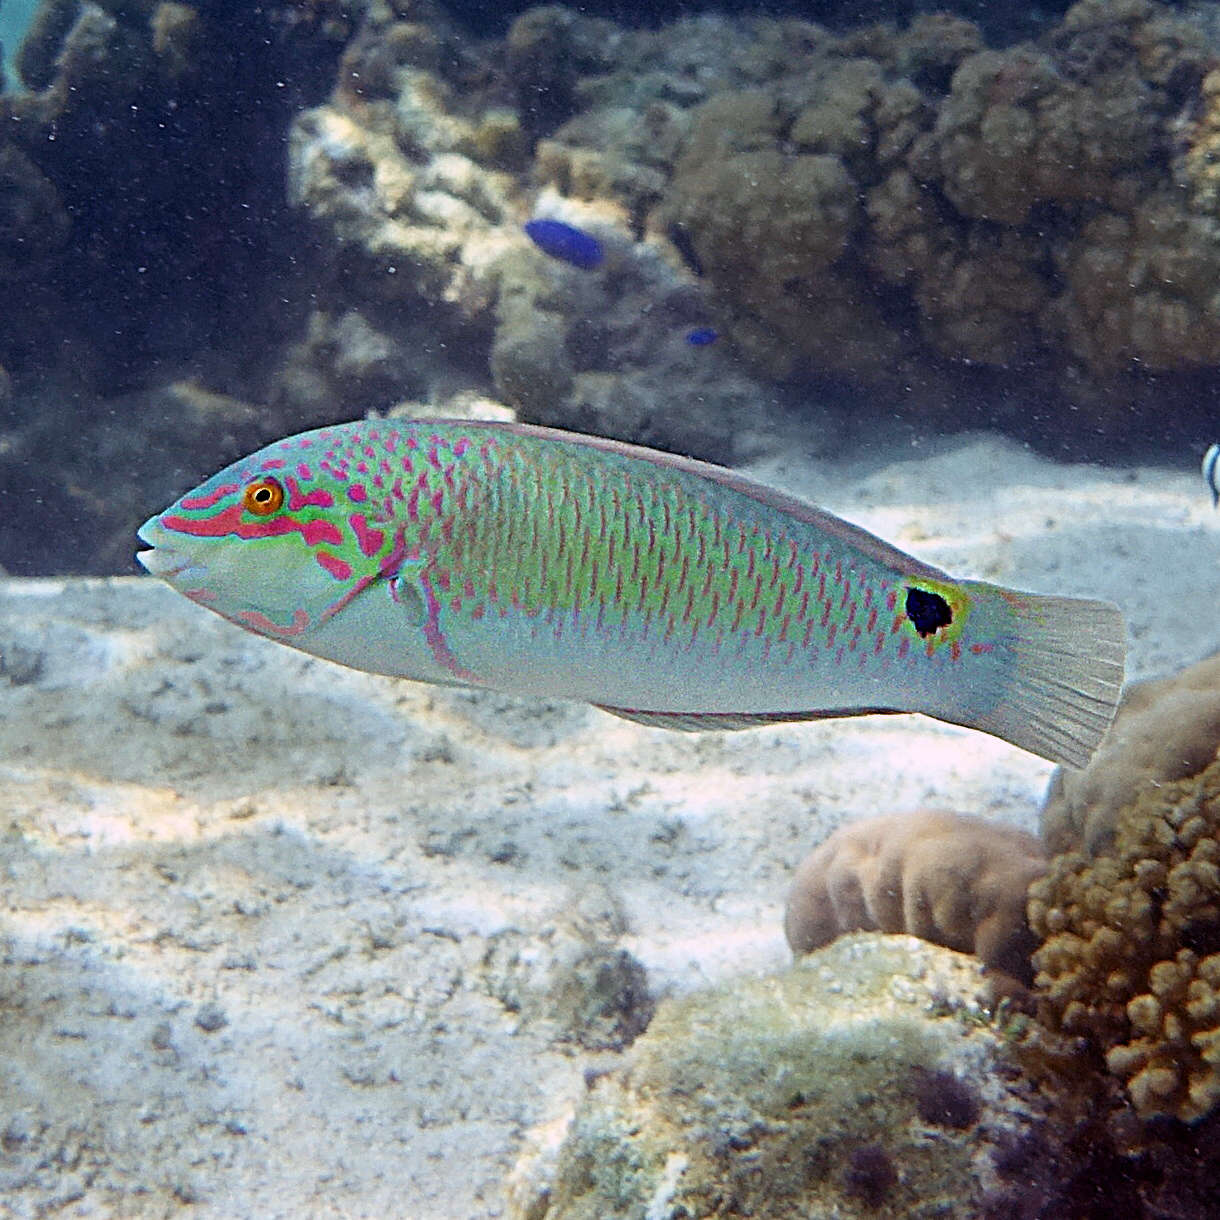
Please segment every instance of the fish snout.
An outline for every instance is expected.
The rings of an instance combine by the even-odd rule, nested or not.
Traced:
[[[136,533],[141,541],[149,544],[150,549],[138,551],[135,558],[150,574],[171,581],[185,571],[192,569],[201,575],[203,571],[202,565],[167,542],[167,532],[155,517],[144,523]]]

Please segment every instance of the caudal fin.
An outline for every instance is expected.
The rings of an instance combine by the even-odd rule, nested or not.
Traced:
[[[1012,626],[1005,641],[1013,662],[1012,679],[999,703],[989,712],[970,724],[1052,761],[1078,768],[1084,768],[1114,719],[1123,679],[1125,652],[1125,629],[1120,610],[1110,603],[1023,593],[968,581],[972,598],[1000,597],[1011,612]]]

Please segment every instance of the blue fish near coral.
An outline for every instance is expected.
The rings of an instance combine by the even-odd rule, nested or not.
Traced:
[[[538,248],[548,255],[584,270],[594,270],[604,261],[604,249],[596,237],[563,221],[546,218],[530,220],[524,226],[525,233]]]
[[[689,331],[686,336],[686,342],[692,346],[699,347],[708,346],[716,342],[719,337],[718,333],[715,329],[708,327],[701,327]]]

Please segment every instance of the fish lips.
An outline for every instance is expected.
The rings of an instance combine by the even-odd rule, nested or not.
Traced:
[[[152,549],[137,551],[135,558],[149,573],[175,584],[202,580],[206,575],[206,567],[192,557],[177,549],[168,540],[168,533],[156,516],[143,523],[136,535]]]

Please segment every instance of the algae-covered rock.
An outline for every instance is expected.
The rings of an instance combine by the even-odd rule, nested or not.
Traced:
[[[511,1214],[519,1220],[597,1220],[737,1214],[782,1219],[818,1215],[903,1217],[968,1214],[995,1181],[990,1158],[996,1142],[1018,1138],[1039,1115],[1006,1070],[1007,1044],[979,1005],[980,967],[971,959],[909,938],[863,934],[842,939],[785,975],[744,981],[662,1003],[649,1029],[634,1045],[630,1067],[598,1078],[577,1110],[560,1147],[555,1129],[539,1134],[537,1157],[525,1160],[516,1172]]]

